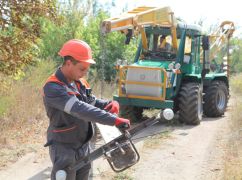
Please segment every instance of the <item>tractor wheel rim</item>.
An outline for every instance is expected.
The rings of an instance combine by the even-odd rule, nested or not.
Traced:
[[[217,103],[217,107],[219,110],[223,110],[225,106],[226,101],[226,97],[225,93],[221,90],[219,90],[217,94],[217,98],[216,99]]]

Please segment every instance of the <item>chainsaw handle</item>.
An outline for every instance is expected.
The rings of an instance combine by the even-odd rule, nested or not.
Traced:
[[[126,130],[129,129],[129,125],[125,123],[123,123],[117,126],[116,127],[123,133],[125,133]]]

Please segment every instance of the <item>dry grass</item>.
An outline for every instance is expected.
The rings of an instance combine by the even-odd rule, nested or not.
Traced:
[[[237,108],[232,110],[231,121],[232,119],[231,126],[231,132],[227,146],[227,153],[225,161],[224,179],[228,179],[241,180],[242,178],[242,123],[241,118],[242,120],[242,113],[241,115],[242,109],[242,104],[241,106],[242,100],[240,103],[236,102],[235,106],[233,106]],[[240,98],[242,99],[242,95]]]
[[[41,90],[47,78],[51,74],[55,71],[55,64],[51,61],[44,61],[37,64],[39,66],[28,69],[24,78],[16,81],[9,77],[0,74],[0,158],[0,169],[5,167],[14,162],[27,153],[37,151],[40,156],[46,153],[46,148],[42,147],[46,140],[46,130],[49,122],[43,104]],[[104,90],[102,96],[111,99],[115,88],[115,84],[111,85],[103,82],[103,88]],[[101,97],[101,82],[89,82],[92,88],[94,93],[97,97]]]
[[[127,171],[119,173],[118,173],[111,179],[114,180],[133,180],[133,178],[131,177]]]
[[[167,130],[159,133],[153,136],[149,137],[148,136],[146,140],[145,138],[144,144],[144,148],[155,149],[159,147],[160,147],[161,143],[162,145],[163,140],[164,140],[170,137],[170,131],[168,127]]]
[[[233,96],[235,96],[235,104],[233,105],[234,109],[231,109],[231,122],[230,126],[231,132],[227,146],[227,152],[224,167],[224,179],[229,180],[241,180],[242,178],[242,112],[242,79],[242,75],[238,75],[238,76],[233,77],[232,81],[231,81],[233,93]]]
[[[7,79],[6,83],[8,83],[10,87],[5,87],[5,91],[0,94],[5,96],[5,102],[1,101],[0,104],[0,110],[2,106],[3,112],[0,117],[1,121],[0,122],[0,157],[0,167],[6,166],[10,163],[14,162],[20,157],[29,152],[37,151],[44,152],[45,134],[48,122],[42,101],[41,88],[45,80],[50,74],[55,64],[47,62],[48,63],[40,63],[37,68],[31,69],[27,72],[26,78],[18,81],[11,81]]]
[[[48,121],[45,115],[44,108],[41,101],[41,95],[26,85],[27,89],[19,88],[16,92],[16,98],[14,104],[11,109],[4,118],[4,124],[1,129],[1,141],[2,139],[0,153],[1,155],[0,166],[6,166],[9,162],[10,157],[12,162],[16,161],[18,158],[29,152],[37,151],[44,151],[43,145],[45,142],[45,134],[48,122]]]
[[[110,100],[113,99],[113,95],[116,94],[117,94],[116,87],[118,86],[114,83],[108,84],[109,83],[103,82],[103,83],[100,81],[89,80],[90,85],[92,89],[94,95],[98,98],[104,98],[104,99],[106,98]]]

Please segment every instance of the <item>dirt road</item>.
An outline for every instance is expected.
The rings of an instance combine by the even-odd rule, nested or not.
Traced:
[[[224,156],[223,147],[224,140],[223,137],[223,133],[225,133],[225,128],[224,123],[228,119],[224,118],[222,119],[204,119],[203,123],[199,126],[191,128],[186,126],[184,127],[178,127],[172,132],[171,139],[166,140],[162,143],[154,150],[148,148],[143,150],[143,160],[137,165],[136,169],[133,174],[134,179],[139,179],[140,176],[143,179],[153,179],[151,180],[160,179],[180,179],[178,180],[187,179],[195,180],[202,179],[220,179],[222,171],[223,165],[223,154]],[[148,167],[150,167],[150,171],[146,171]]]
[[[226,113],[225,116],[221,118],[204,118],[202,122],[199,126],[169,125],[166,123],[160,123],[146,130],[144,133],[140,134],[140,137],[155,133],[160,133],[152,138],[140,139],[137,144],[141,157],[140,162],[128,170],[120,174],[113,173],[107,164],[102,158],[94,162],[94,171],[92,179],[97,180],[121,179],[148,180],[173,180],[180,179],[178,180],[211,179],[221,179],[223,165],[223,161],[225,153],[224,145],[229,136],[228,129],[229,116]],[[0,179],[9,180],[39,180],[48,179],[50,173],[51,167],[48,156],[41,159],[40,160],[36,154],[29,154],[5,170],[0,171]]]
[[[159,124],[151,128],[150,131],[145,133],[148,134],[155,131],[165,132],[165,139],[162,135],[154,138],[148,138],[140,143],[144,144],[139,147],[141,158],[140,162],[126,172],[125,172],[120,175],[116,175],[108,171],[99,170],[99,173],[95,174],[94,179],[116,179],[155,180],[193,180],[222,179],[223,161],[226,152],[224,148],[229,135],[228,134],[228,129],[227,124],[229,119],[226,114],[223,118],[204,118],[203,122],[198,126],[164,126],[164,124]]]

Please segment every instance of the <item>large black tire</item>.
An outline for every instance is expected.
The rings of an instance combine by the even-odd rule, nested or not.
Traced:
[[[120,113],[119,115],[120,117],[129,119],[132,122],[139,122],[142,120],[143,114],[142,116],[143,110],[143,108],[142,107],[130,106],[124,105],[120,105]]]
[[[202,119],[203,110],[202,105],[202,88],[200,84],[198,83],[191,82],[184,84],[181,88],[178,97],[179,117],[179,121],[185,123],[189,125],[198,125]]]
[[[203,105],[204,110],[204,114],[208,117],[219,117],[223,115],[226,109],[228,101],[229,92],[228,88],[224,82],[216,80],[212,82],[210,86],[206,88],[204,99],[204,107]]]

